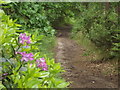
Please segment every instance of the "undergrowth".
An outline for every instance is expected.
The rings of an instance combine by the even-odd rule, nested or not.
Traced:
[[[118,67],[118,64],[119,58],[113,58],[111,59],[109,58],[110,56],[109,52],[104,50],[104,49],[98,47],[97,48],[93,42],[92,42],[80,32],[74,33],[72,31],[71,36],[71,38],[74,40],[85,49],[85,51],[82,55],[82,56],[86,56],[89,58],[86,60],[93,62],[101,62],[101,61],[105,63],[109,63],[112,65],[108,66],[110,68],[104,68],[106,69],[101,72],[105,75],[117,75],[120,71]]]
[[[41,43],[40,47],[39,47],[42,54],[46,54],[46,56],[50,57],[48,58],[53,58],[54,57],[54,53],[53,53],[55,45],[56,45],[56,41],[55,43],[56,39],[56,37],[54,36],[50,37],[52,36],[47,36],[43,37],[43,40],[41,42]],[[41,49],[41,47],[42,47],[42,48]]]
[[[100,60],[104,58],[105,56],[105,58],[109,56],[109,53],[108,52],[103,50],[104,49],[99,48],[96,46],[95,45],[94,43],[93,43],[86,37],[80,32],[76,32],[78,33],[72,33],[71,36],[75,41],[76,39],[77,44],[78,43],[86,49],[85,53],[83,53],[83,56],[92,56],[90,60],[93,61]]]

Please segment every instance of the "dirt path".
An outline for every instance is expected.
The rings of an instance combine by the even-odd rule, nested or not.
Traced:
[[[63,76],[67,81],[71,81],[72,82],[69,87],[72,88],[116,88],[118,87],[117,80],[118,80],[117,75],[107,75],[107,76],[102,73],[102,71],[108,67],[112,67],[110,63],[106,62],[102,63],[96,63],[90,62],[89,57],[87,56],[83,56],[83,54],[85,51],[85,49],[77,44],[75,41],[70,39],[69,36],[69,32],[70,28],[69,27],[65,27],[63,28],[59,28],[57,41],[56,54],[56,58],[55,56],[56,61],[61,63],[62,66],[66,71]]]

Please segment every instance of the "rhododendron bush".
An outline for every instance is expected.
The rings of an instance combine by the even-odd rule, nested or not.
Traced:
[[[0,58],[0,62],[2,63],[0,67],[0,75],[1,73],[0,79],[2,82],[0,85],[1,88],[62,88],[67,87],[69,83],[68,82],[64,82],[66,81],[60,77],[60,73],[64,71],[61,67],[59,63],[55,63],[53,58],[52,60],[50,59],[45,55],[41,54],[39,48],[38,50],[38,46],[41,44],[40,40],[45,36],[41,35],[35,34],[37,32],[31,33],[25,32],[19,29],[18,27],[21,27],[21,25],[15,23],[16,19],[14,22],[12,19],[11,20],[9,16],[5,15],[3,11],[0,11],[0,50],[1,50],[0,54],[1,54]]]

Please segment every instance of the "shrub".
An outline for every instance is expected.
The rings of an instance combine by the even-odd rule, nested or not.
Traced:
[[[0,12],[0,32],[1,30],[0,39],[1,37],[0,46],[1,46],[0,49],[2,51],[1,53],[2,55],[0,59],[2,63],[2,71],[0,72],[2,75],[0,78],[2,79],[2,83],[4,83],[0,85],[4,88],[62,88],[67,87],[69,83],[67,82],[65,82],[65,80],[61,78],[60,73],[64,71],[61,67],[59,63],[55,63],[54,60],[55,59],[50,59],[44,55],[40,53],[40,51],[38,47],[40,45],[40,41],[42,40],[43,35],[39,35],[37,32],[37,31],[33,33],[24,32],[23,30],[19,30],[19,28],[18,27],[22,25],[20,25],[15,23],[16,20],[13,21],[10,17],[6,15],[2,12]],[[15,32],[20,32],[18,33]]]
[[[79,32],[80,31],[90,40],[98,47],[104,49],[105,51],[109,51],[108,55],[110,55],[111,57],[111,55],[116,57],[116,55],[114,55],[116,54],[110,53],[115,51],[117,55],[118,51],[119,52],[118,48],[119,42],[118,44],[119,40],[118,41],[119,37],[119,33],[115,31],[118,30],[118,14],[116,10],[118,3],[109,3],[111,7],[112,8],[106,9],[106,7],[104,3],[81,3],[79,8],[78,8],[80,11],[81,12],[76,14],[78,14],[78,17],[74,17],[75,23],[73,23],[73,28],[72,32],[75,33]],[[115,48],[116,50],[117,48],[117,52],[116,52]]]

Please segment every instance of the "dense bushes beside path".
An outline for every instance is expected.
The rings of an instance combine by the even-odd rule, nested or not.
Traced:
[[[72,35],[74,35],[79,32],[82,32],[82,34],[94,43],[97,47],[101,48],[105,51],[109,52],[108,55],[116,57],[119,57],[120,55],[120,29],[118,24],[118,20],[119,16],[118,17],[119,10],[118,3],[112,3],[106,2],[108,3],[80,3],[78,10],[81,12],[77,13],[77,17],[74,17],[72,23],[73,21],[73,28],[72,32],[75,33]]]

